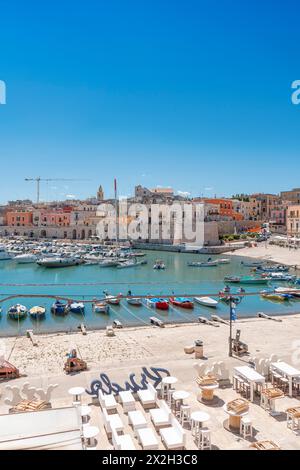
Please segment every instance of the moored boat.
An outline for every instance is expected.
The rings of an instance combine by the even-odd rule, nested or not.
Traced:
[[[18,263],[19,264],[25,264],[34,263],[36,262],[38,258],[36,255],[32,254],[22,254],[14,257],[14,261]]]
[[[245,261],[241,261],[241,265],[244,267],[257,267],[255,268],[262,266],[262,262],[259,261],[255,262],[257,261],[249,262]]]
[[[189,309],[193,309],[194,307],[194,303],[189,298],[183,297],[170,297],[169,300],[172,305],[177,306],[183,308]]]
[[[19,320],[25,318],[27,314],[27,308],[24,306],[20,304],[17,304],[9,308],[8,313],[9,318],[16,320]]]
[[[153,269],[162,270],[166,268],[165,263],[164,264],[163,260],[156,260],[154,265],[153,268]]]
[[[165,299],[161,298],[152,298],[146,300],[147,304],[150,308],[156,308],[162,310],[168,310],[169,306],[168,302]]]
[[[278,287],[273,290],[277,293],[284,294],[282,293],[290,294],[294,297],[300,297],[300,289],[287,287]]]
[[[226,258],[220,258],[222,259],[217,259],[218,264],[229,264],[231,260]]]
[[[105,302],[97,301],[93,303],[93,312],[96,313],[102,313],[109,314],[110,308],[108,304]]]
[[[271,278],[267,277],[265,278],[252,276],[227,276],[224,278],[224,282],[229,283],[251,284],[267,284]]]
[[[270,291],[261,291],[260,294],[263,298],[274,301],[286,301],[291,299],[292,297],[292,295],[287,293],[278,293]]]
[[[50,268],[59,268],[66,267],[77,266],[83,263],[81,259],[73,257],[61,257],[57,256],[59,257],[49,257],[43,258],[37,261],[37,264],[43,267]]]
[[[29,311],[29,313],[30,317],[36,320],[44,319],[46,314],[46,308],[42,306],[33,306]]]
[[[53,304],[51,308],[51,312],[55,315],[66,315],[68,312],[67,308],[67,304],[64,303],[59,300],[56,300]]]
[[[116,296],[108,294],[107,292],[104,292],[105,296],[105,301],[108,303],[112,305],[119,305],[120,303],[120,294]]]
[[[1,245],[0,248],[0,261],[3,261],[12,259],[12,256],[6,251],[5,247]]]
[[[136,306],[141,306],[142,304],[142,300],[140,298],[134,297],[129,297],[126,299],[128,304]]]
[[[72,302],[67,305],[67,309],[68,311],[73,313],[84,314],[84,312],[85,308],[84,303],[80,302]]]
[[[216,259],[215,261],[197,262],[188,262],[187,265],[191,267],[213,267],[218,266],[218,262]]]
[[[198,303],[204,306],[209,307],[216,308],[218,304],[218,301],[210,297],[206,296],[202,297],[194,297],[194,300]]]

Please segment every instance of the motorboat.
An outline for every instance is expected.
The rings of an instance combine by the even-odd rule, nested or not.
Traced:
[[[12,259],[12,258],[11,254],[8,253],[6,249],[2,244],[0,247],[0,261],[3,261]]]
[[[167,301],[165,299],[161,298],[152,298],[146,300],[147,306],[151,308],[156,308],[162,310],[167,310],[169,309],[169,305]]]
[[[30,317],[36,320],[44,319],[46,314],[46,308],[42,306],[33,306],[29,311],[29,313]]]
[[[109,314],[110,308],[108,304],[105,302],[97,301],[93,303],[93,312],[96,313],[102,313]]]
[[[224,278],[224,282],[229,283],[251,284],[267,284],[271,278],[267,277],[265,278],[252,276],[227,276]]]
[[[245,261],[241,261],[241,265],[244,267],[257,268],[262,266],[262,262],[258,261],[249,262]]]
[[[269,291],[265,290],[260,292],[261,297],[262,297],[269,300],[276,301],[286,301],[291,299],[292,297],[292,295],[288,293],[277,293],[273,291]]]
[[[274,281],[289,282],[295,282],[296,278],[296,276],[295,275],[291,275],[283,272],[271,272],[263,274],[262,273],[262,277],[266,276],[270,278],[270,280]]]
[[[187,265],[191,267],[214,267],[219,265],[217,264],[219,264],[217,260],[213,260],[215,261],[198,262],[188,262]]]
[[[172,305],[183,308],[188,309],[193,309],[194,307],[194,303],[189,298],[183,297],[170,297],[169,300]]]
[[[142,301],[141,298],[133,297],[129,297],[126,299],[128,304],[136,306],[140,306],[142,305]]]
[[[70,302],[67,307],[68,311],[73,313],[80,314],[84,314],[85,307],[83,302]]]
[[[229,264],[231,260],[226,258],[222,258],[217,260],[218,264]]]
[[[166,268],[165,263],[164,264],[163,260],[156,260],[154,265],[153,268],[153,269],[162,270]]]
[[[37,264],[43,267],[50,268],[55,268],[68,267],[81,265],[83,261],[79,258],[71,257],[62,257],[56,256],[58,257],[49,257],[43,258],[37,261]]]
[[[202,305],[207,307],[216,308],[218,304],[218,301],[210,297],[205,296],[203,297],[194,297],[195,302],[196,302]]]
[[[56,300],[52,306],[51,308],[51,312],[55,315],[56,315],[60,316],[65,315],[68,313],[67,304],[64,303],[59,300]]]
[[[19,264],[26,264],[33,263],[37,262],[38,258],[35,254],[33,254],[27,253],[29,254],[24,254],[18,255],[14,257],[14,261],[18,263]]]
[[[16,320],[24,319],[26,317],[27,313],[27,308],[24,306],[20,304],[17,304],[9,308],[8,313],[9,318]]]
[[[283,294],[286,293],[286,294],[290,294],[294,297],[300,297],[300,289],[287,287],[278,287],[273,290],[277,293]]]
[[[113,305],[119,305],[120,303],[120,299],[119,295],[116,296],[110,295],[106,293],[105,294],[105,301],[110,304]]]
[[[143,264],[143,262],[138,262],[134,259],[129,259],[131,260],[128,260],[121,262],[117,265],[117,269],[121,269],[126,268],[135,267]]]
[[[120,261],[117,259],[105,259],[101,261],[100,260],[99,265],[101,267],[114,267],[118,266]]]
[[[290,271],[288,266],[280,265],[274,265],[272,266],[262,266],[257,268],[257,271],[268,273],[282,273]]]

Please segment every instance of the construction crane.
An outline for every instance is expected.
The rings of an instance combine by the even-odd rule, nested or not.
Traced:
[[[40,199],[40,185],[41,181],[45,182],[56,181],[66,181],[64,182],[71,181],[88,181],[90,180],[74,179],[56,178],[45,178],[37,177],[35,178],[25,178],[25,181],[35,181],[37,186],[37,195],[36,202],[39,203]]]

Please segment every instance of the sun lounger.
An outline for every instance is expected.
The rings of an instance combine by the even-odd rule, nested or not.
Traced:
[[[137,393],[138,397],[141,402],[142,406],[146,409],[147,408],[155,408],[156,406],[157,396],[157,392],[153,386],[151,385],[153,384],[148,384],[148,385],[147,389],[143,390],[139,390]]]
[[[117,414],[108,415],[107,410],[104,408],[102,412],[103,419],[106,432],[109,439],[112,437],[112,429],[114,429],[117,433],[123,431],[124,427],[124,425],[119,415]]]
[[[160,430],[161,439],[165,446],[167,450],[181,449],[185,449],[186,438],[186,434],[182,427],[179,423],[175,417],[171,416],[171,427],[164,428]]]
[[[159,408],[151,409],[149,413],[154,426],[156,429],[170,425],[171,421],[171,414],[172,416],[171,410],[167,404],[164,400],[160,400],[159,403]]]
[[[157,437],[153,429],[145,427],[146,428],[137,429],[137,435],[138,441],[141,445],[143,450],[154,450],[158,449],[159,446],[159,442]]]

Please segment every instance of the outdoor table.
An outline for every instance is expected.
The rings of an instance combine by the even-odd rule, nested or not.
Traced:
[[[261,384],[261,385],[265,384],[265,377],[260,374],[255,370],[252,368],[248,366],[243,366],[239,367],[235,367],[234,370],[235,375],[237,375],[241,377],[246,379],[249,382],[250,386],[250,401],[253,402],[254,398],[254,388],[256,384]]]
[[[167,376],[162,379],[162,397],[163,399],[166,395],[167,396],[168,391],[172,386],[173,385],[178,382],[178,379],[175,377],[171,376]]]
[[[205,385],[201,385],[199,386],[201,390],[202,395],[202,399],[206,401],[212,401],[214,397],[214,390],[218,388],[219,386],[217,383],[215,384]]]
[[[289,396],[292,397],[292,391],[293,379],[298,378],[300,378],[300,371],[296,369],[288,364],[280,361],[280,362],[271,363],[270,365],[271,373],[275,372],[279,372],[281,375],[285,375],[288,379],[289,383]]]
[[[86,390],[82,387],[74,387],[69,389],[68,393],[74,397],[73,401],[78,403],[81,402],[81,396],[85,391]]]
[[[129,411],[128,414],[128,420],[129,424],[131,424],[136,435],[137,430],[143,428],[147,427],[147,421],[143,413],[139,410],[135,411]]]
[[[124,410],[124,412],[134,411],[136,406],[135,403],[135,399],[131,391],[122,391],[118,393]]]
[[[85,426],[83,429],[83,435],[84,437],[87,441],[87,445],[92,445],[92,444],[91,440],[95,438],[99,433],[99,428],[95,426]]]
[[[192,435],[196,435],[200,428],[201,429],[202,428],[202,424],[210,419],[210,415],[205,412],[200,411],[196,411],[191,413],[191,429]]]
[[[225,404],[223,405],[223,409],[229,416],[229,427],[235,430],[239,430],[240,428],[240,422],[242,417],[247,415],[249,413],[248,409],[247,411],[240,412],[238,413],[232,410],[228,410],[227,408],[227,404]]]

